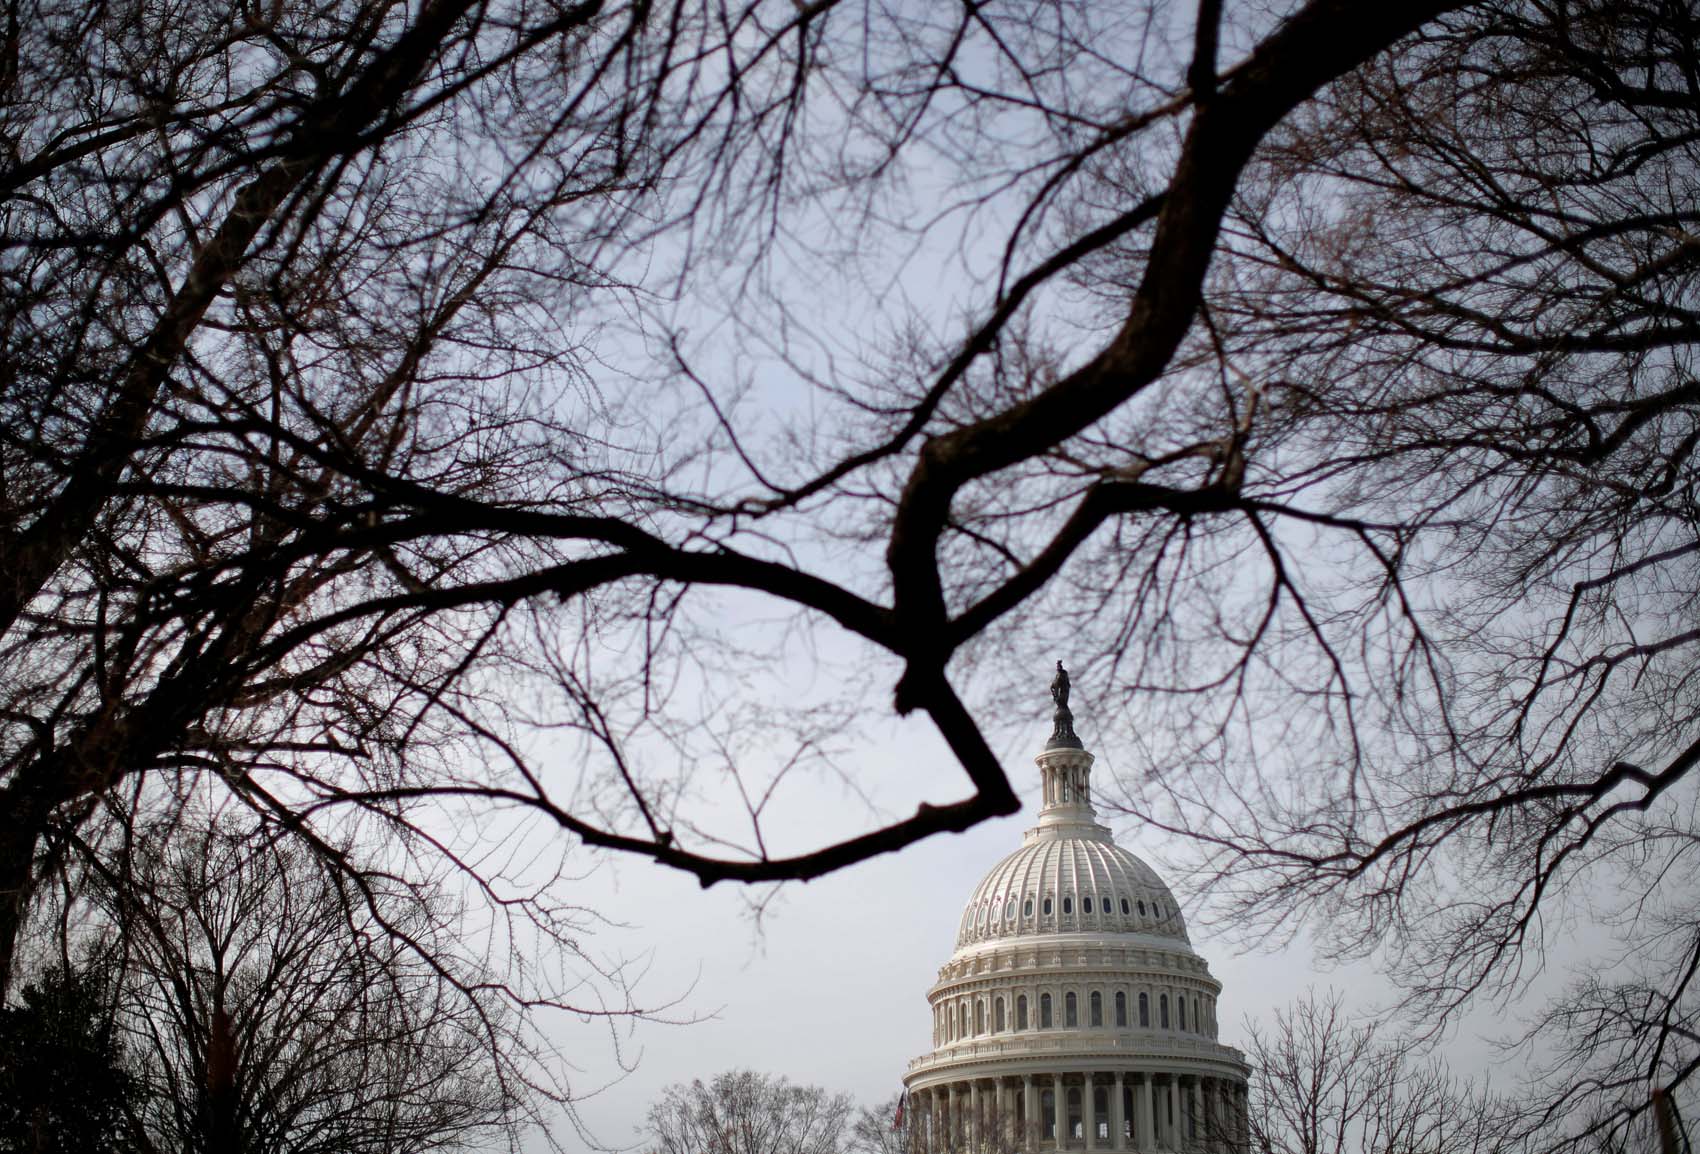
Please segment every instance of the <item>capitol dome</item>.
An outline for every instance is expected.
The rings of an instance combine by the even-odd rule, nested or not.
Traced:
[[[1148,934],[1188,942],[1184,921],[1173,895],[1153,870],[1138,857],[1114,843],[1106,830],[1100,836],[1038,837],[1032,830],[1025,845],[995,865],[969,898],[957,936],[956,946],[1071,930]]]
[[[916,1154],[1084,1150],[1125,1151],[1244,1151],[1246,1066],[1241,1052],[1217,1041],[1217,1000],[1222,988],[1193,947],[1175,896],[1148,864],[1116,843],[1091,802],[1090,771],[1094,759],[1074,732],[1067,675],[1059,666],[1052,689],[1056,710],[1052,735],[1038,756],[1042,798],[1037,820],[1019,848],[992,867],[970,896],[957,926],[955,949],[930,991],[934,1050],[910,1063],[907,1075],[911,1145]]]

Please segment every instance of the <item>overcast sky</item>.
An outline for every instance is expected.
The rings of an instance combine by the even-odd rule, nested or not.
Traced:
[[[641,990],[652,999],[684,994],[674,1013],[714,1016],[686,1027],[643,1024],[621,1032],[636,1071],[579,1104],[581,1116],[599,1140],[615,1146],[635,1144],[645,1110],[665,1085],[740,1067],[785,1074],[790,1080],[848,1092],[864,1104],[882,1101],[897,1090],[907,1061],[930,1049],[930,1016],[924,995],[950,952],[962,906],[984,872],[1015,847],[1037,811],[1038,770],[1030,762],[1049,732],[1048,699],[1040,685],[1026,755],[1005,751],[1005,762],[1025,801],[1023,814],[912,847],[808,884],[786,887],[757,928],[747,914],[752,894],[722,885],[705,892],[688,877],[634,859],[614,863],[586,882],[585,903],[629,926],[597,935],[598,949],[654,950]],[[1239,955],[1218,933],[1191,924],[1191,940],[1222,984],[1223,1041],[1238,1043],[1246,1015],[1264,1018],[1312,986],[1342,986],[1354,1006],[1369,1008],[1387,992],[1367,965],[1320,968],[1307,948]],[[906,774],[924,774],[941,800],[960,784],[960,772],[923,738],[870,752],[864,769],[874,791]],[[573,1030],[561,1035],[583,1068],[577,1086],[585,1090],[615,1073],[605,1038]],[[1451,1039],[1446,1050],[1456,1069],[1480,1070],[1484,1051],[1476,1031]],[[815,794],[819,820],[858,810],[837,787],[823,784]],[[1095,781],[1114,757],[1097,746],[1087,719],[1081,733],[1098,758]],[[1150,860],[1153,848],[1128,837],[1112,817],[1119,842]],[[570,1150],[587,1149],[581,1138],[558,1134]]]

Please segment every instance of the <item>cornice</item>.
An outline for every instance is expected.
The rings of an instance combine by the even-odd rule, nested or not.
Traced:
[[[1137,1072],[1177,1073],[1224,1077],[1243,1082],[1250,1074],[1242,1053],[1233,1047],[1200,1039],[1133,1036],[1139,1031],[1029,1038],[1018,1042],[1007,1040],[967,1042],[910,1061],[904,1083],[914,1089],[929,1083],[1014,1074],[1076,1073],[1084,1068],[1094,1073]]]

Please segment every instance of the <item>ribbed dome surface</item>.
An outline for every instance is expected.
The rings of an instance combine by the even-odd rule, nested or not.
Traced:
[[[1189,941],[1181,914],[1170,890],[1146,863],[1104,836],[1030,836],[1029,841],[992,868],[967,902],[956,943],[958,948],[990,940],[1061,932],[1142,933]]]

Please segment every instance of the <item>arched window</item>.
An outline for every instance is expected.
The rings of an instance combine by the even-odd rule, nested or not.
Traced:
[[[1022,1031],[1028,1029],[1028,1003],[1025,994],[1017,997],[1016,1006],[1016,1029]]]
[[[1195,997],[1193,1000],[1193,1013],[1194,1031],[1199,1032],[1204,1032],[1204,1021],[1200,1013],[1200,1009],[1199,1000]]]
[[[974,1010],[974,1034],[979,1035],[985,1033],[985,1005],[983,1001],[976,1000]]]
[[[1094,1100],[1095,1136],[1099,1142],[1108,1140],[1110,1136],[1110,1115],[1108,1103],[1108,1091],[1100,1086],[1093,1090]]]
[[[1067,1091],[1068,1136],[1074,1139],[1080,1139],[1084,1135],[1082,1116],[1082,1095],[1079,1087],[1070,1087]]]
[[[1024,901],[1022,917],[1029,918],[1033,916],[1033,900],[1029,897]]]
[[[1065,1018],[1064,1023],[1065,1027],[1076,1027],[1078,1023],[1078,1001],[1077,996],[1072,990],[1065,994]]]
[[[948,1009],[948,1024],[947,1031],[949,1040],[954,1041],[956,1038],[957,1025],[956,1020],[956,1011],[954,1005]]]
[[[1051,1089],[1044,1089],[1041,1094],[1041,1113],[1042,1137],[1048,1140],[1055,1139],[1055,1092]]]
[[[1144,991],[1138,994],[1138,1010],[1139,1026],[1147,1029],[1150,1025],[1149,1003],[1148,996]]]
[[[1124,897],[1120,900],[1121,911],[1123,916],[1127,916],[1131,913],[1129,900]]]
[[[1089,1024],[1094,1027],[1101,1027],[1103,1023],[1103,1009],[1101,992],[1094,991],[1090,993],[1089,1004]]]
[[[1176,998],[1176,1006],[1178,1017],[1178,1028],[1183,1031],[1187,1030],[1186,1000],[1184,996]]]
[[[1043,915],[1049,917],[1052,913],[1052,899],[1047,896],[1043,902]]]
[[[1040,998],[1040,1029],[1047,1029],[1053,1026],[1052,1001],[1050,993],[1043,993]]]
[[[1159,1023],[1161,1028],[1166,1029],[1170,1028],[1169,1001],[1167,994],[1162,994],[1159,998]]]
[[[1005,1011],[1005,1005],[1003,997],[998,997],[994,1004],[994,1032],[1001,1033],[1006,1030]]]
[[[1062,900],[1062,914],[1067,915],[1072,914],[1072,896],[1064,896]]]
[[[1127,1012],[1127,1001],[1126,992],[1118,991],[1115,995],[1115,1023],[1117,1027],[1124,1028],[1128,1025]]]

